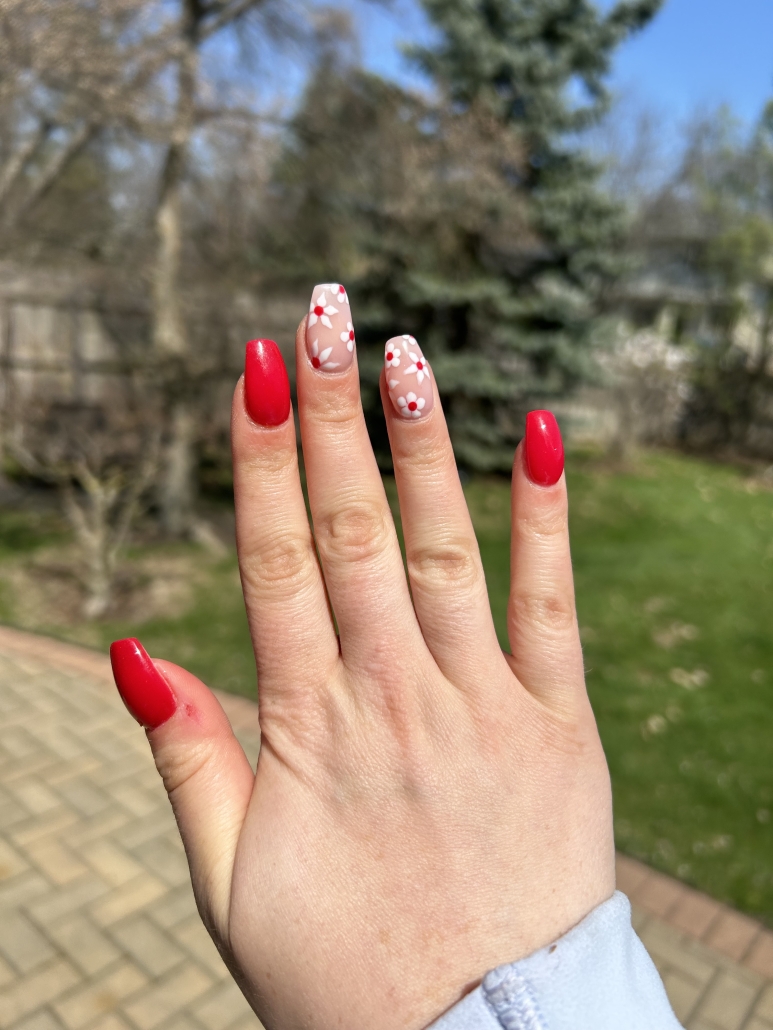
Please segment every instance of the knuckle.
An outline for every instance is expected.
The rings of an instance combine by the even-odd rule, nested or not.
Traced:
[[[407,560],[408,571],[412,583],[424,589],[439,592],[451,585],[466,589],[476,586],[482,579],[482,569],[477,555],[477,551],[471,542],[463,541],[436,546],[409,553]]]
[[[262,587],[296,583],[306,578],[314,567],[314,557],[311,541],[291,536],[283,536],[267,542],[259,548],[257,552],[242,561],[242,574],[248,586],[257,589]]]
[[[345,392],[340,391],[338,383],[326,384],[327,389],[316,389],[307,407],[307,413],[313,416],[315,421],[322,424],[335,426],[338,431],[349,429],[354,431],[358,429],[363,419],[359,391],[355,396],[349,397]]]
[[[358,562],[375,556],[387,549],[392,532],[391,517],[384,507],[376,503],[357,503],[318,519],[315,525],[317,543],[323,556],[333,560],[348,562]]]
[[[568,528],[568,515],[565,503],[549,504],[526,513],[516,515],[513,524],[514,533],[528,540],[538,540],[554,538],[564,535]]]
[[[203,771],[215,754],[213,743],[206,738],[192,743],[188,742],[182,749],[177,742],[172,742],[156,751],[155,756],[156,766],[172,803],[180,791]]]
[[[510,617],[520,623],[526,623],[553,634],[560,634],[574,627],[576,619],[574,602],[572,598],[556,593],[538,594],[518,592],[511,594],[509,604]]]
[[[410,437],[399,434],[391,444],[394,461],[400,465],[400,470],[405,474],[421,475],[430,478],[443,478],[450,475],[457,475],[455,462],[450,451],[450,441],[447,448],[424,441],[424,445],[417,440],[417,435],[412,433]],[[410,428],[427,431],[429,425],[419,420]]]
[[[258,449],[251,449],[248,454],[239,457],[238,463],[243,476],[274,476],[289,472],[294,474],[297,469],[297,451],[295,447],[275,446]]]

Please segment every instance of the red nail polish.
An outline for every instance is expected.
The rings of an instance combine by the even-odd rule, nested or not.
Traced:
[[[524,449],[525,464],[527,473],[532,482],[542,486],[555,485],[564,470],[564,450],[560,430],[553,414],[546,410],[536,410],[527,413]]]
[[[244,386],[246,410],[253,421],[263,426],[279,426],[286,421],[290,412],[290,384],[285,364],[278,346],[274,341],[266,339],[258,339],[246,343]]]
[[[168,720],[176,712],[177,702],[170,686],[157,670],[141,643],[132,637],[111,643],[110,650],[112,669],[118,690],[128,710],[137,721],[147,728],[154,729]]]

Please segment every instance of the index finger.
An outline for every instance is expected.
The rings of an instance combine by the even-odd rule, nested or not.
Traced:
[[[274,690],[284,693],[292,687],[319,680],[320,671],[331,670],[338,660],[338,645],[305,506],[299,474],[294,422],[291,416],[288,384],[286,399],[283,394],[286,373],[280,352],[274,341],[254,341],[247,345],[245,375],[236,386],[232,415],[232,439],[237,546],[246,606],[258,671],[261,702]],[[278,419],[285,415],[279,424],[260,424],[259,420]]]

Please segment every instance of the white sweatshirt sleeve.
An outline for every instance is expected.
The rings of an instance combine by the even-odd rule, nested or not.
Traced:
[[[619,892],[595,909],[579,924],[554,943],[513,964],[502,966],[487,974],[480,986],[432,1024],[428,1030],[681,1030],[667,998],[663,984],[647,952],[632,927],[630,905],[626,896]]]

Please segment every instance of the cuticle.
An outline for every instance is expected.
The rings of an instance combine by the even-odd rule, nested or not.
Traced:
[[[336,377],[341,377],[350,372],[353,368],[357,368],[357,364],[356,360],[353,360],[351,365],[346,368],[339,371],[334,370],[330,371],[324,370],[321,368],[315,368],[307,354],[307,365],[314,374],[319,375],[323,378]]]

